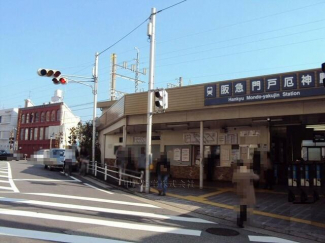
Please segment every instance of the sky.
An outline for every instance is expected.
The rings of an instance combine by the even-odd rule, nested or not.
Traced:
[[[155,88],[167,88],[168,83],[177,85],[179,77],[183,77],[183,85],[190,85],[315,68],[319,68],[325,60],[325,0],[186,0],[111,0],[0,0],[0,109],[6,108],[23,107],[25,99],[29,98],[37,106],[49,101],[57,88],[64,91],[64,102],[84,121],[92,120],[93,95],[90,88],[80,84],[54,85],[50,78],[37,76],[37,69],[44,68],[60,70],[64,74],[91,77],[96,52],[100,52],[99,59],[98,101],[110,100],[111,54],[116,53],[118,65],[126,61],[129,67],[134,64],[137,53],[135,47],[139,48],[140,62],[140,69],[149,67],[149,58],[150,44],[147,34],[147,20],[153,7],[162,11],[156,15],[156,37]],[[121,92],[135,93],[135,85],[133,81],[117,78],[116,89]],[[138,87],[144,91],[148,90],[148,70],[146,75],[141,75],[140,80],[145,81]],[[116,73],[134,78],[133,72],[119,68]],[[142,23],[144,23],[128,36],[113,46],[112,45]],[[167,7],[182,2],[170,8]]]

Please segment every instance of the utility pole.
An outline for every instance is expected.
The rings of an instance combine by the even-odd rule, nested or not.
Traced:
[[[150,58],[149,73],[148,96],[148,103],[147,124],[147,128],[146,151],[146,183],[145,192],[148,193],[150,192],[150,164],[152,163],[151,144],[152,130],[153,98],[154,77],[155,57],[155,30],[156,12],[156,8],[152,8],[152,12],[150,17],[150,21],[148,25],[148,35],[150,39]]]
[[[135,76],[135,93],[139,92],[138,91],[139,77],[139,50],[136,46],[135,48],[137,51],[136,65]]]
[[[115,92],[116,80],[116,55],[117,54],[113,53],[111,59],[112,57],[112,68],[111,85],[111,100],[116,100]]]
[[[179,77],[179,87],[182,87],[183,85],[183,78],[181,77]]]
[[[95,156],[96,132],[96,119],[97,101],[97,95],[98,77],[98,55],[99,57],[98,51],[95,55],[95,63],[93,75],[94,83],[93,93],[94,97],[94,101],[93,116],[93,122],[92,141],[92,161],[95,162]]]
[[[139,80],[139,74],[146,75],[146,70],[144,67],[143,71],[139,71],[139,50],[136,46],[135,48],[137,51],[136,65],[131,65],[131,68],[128,67],[127,62],[123,62],[123,65],[121,65],[117,64],[117,58],[116,54],[112,54],[112,69],[111,88],[111,100],[116,100],[116,93],[121,94],[126,94],[126,93],[119,91],[118,92],[115,88],[116,84],[116,77],[118,77],[129,80],[135,82],[135,92],[139,91],[138,85],[139,87],[139,83],[146,83],[143,81]],[[120,74],[119,75],[116,71],[117,67],[128,70],[135,73],[135,78],[130,77]]]

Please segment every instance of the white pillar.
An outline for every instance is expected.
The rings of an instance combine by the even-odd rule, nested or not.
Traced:
[[[127,144],[126,141],[127,140],[127,136],[126,125],[124,125],[123,128],[123,147],[125,148]]]
[[[200,121],[200,189],[203,189],[203,164],[204,160],[203,141],[203,121]]]
[[[104,179],[106,182],[107,178],[107,164],[105,164],[105,177]]]
[[[155,29],[156,9],[152,7],[152,14],[151,12],[150,22],[148,26],[148,34],[150,38],[151,42],[150,49],[150,59],[149,72],[148,95],[148,100],[147,123],[147,128],[146,151],[146,178],[145,176],[146,186],[145,190],[147,194],[148,193],[150,192],[150,165],[152,162],[151,146],[152,128],[152,116],[153,108],[152,110],[153,100],[154,77],[155,57]]]

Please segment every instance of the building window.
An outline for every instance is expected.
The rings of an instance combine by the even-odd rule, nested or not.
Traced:
[[[61,115],[61,114],[60,110],[57,110],[57,121],[60,121]]]
[[[23,140],[30,140],[28,138],[28,134],[29,130],[27,127],[25,130],[25,139]]]
[[[38,128],[35,128],[34,131],[34,140],[38,140]]]
[[[34,113],[31,113],[30,116],[30,123],[34,123]]]
[[[39,122],[39,113],[37,112],[35,112],[35,120],[34,118],[35,122],[35,123]]]
[[[49,139],[49,127],[47,127],[46,126],[45,131],[44,139]]]
[[[2,116],[0,116],[0,124],[2,121]]]
[[[44,136],[44,128],[42,127],[41,126],[39,136],[39,140],[43,140]]]
[[[29,113],[27,113],[26,116],[26,124],[29,123]]]
[[[30,128],[30,132],[29,137],[30,139],[28,140],[33,140],[33,128]]]
[[[25,122],[25,114],[22,114],[21,119],[21,124],[24,124]]]
[[[20,140],[24,140],[24,129],[21,129],[20,132]]]
[[[51,113],[51,121],[55,121],[56,115],[56,113],[54,109]]]
[[[50,112],[48,110],[46,113],[46,122],[49,122],[50,120]]]
[[[44,122],[45,120],[45,113],[43,112],[41,112],[41,122]]]

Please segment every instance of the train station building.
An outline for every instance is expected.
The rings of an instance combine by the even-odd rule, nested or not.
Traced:
[[[207,168],[211,168],[206,161],[209,155],[213,157],[213,180],[231,181],[233,168],[232,164],[238,160],[247,158],[248,146],[255,147],[254,159],[262,170],[266,160],[267,152],[270,152],[277,179],[281,183],[287,180],[287,165],[301,158],[310,161],[324,161],[325,151],[325,89],[322,83],[324,76],[320,69],[311,69],[285,73],[279,73],[270,75],[207,83],[168,89],[169,103],[166,112],[153,115],[152,138],[152,153],[154,164],[161,152],[166,153],[171,163],[171,174],[173,178],[192,179],[200,179],[200,154],[204,155],[204,165],[203,178],[207,178]],[[99,131],[102,161],[112,165],[115,160],[115,151],[120,144],[132,149],[133,155],[136,159],[142,147],[146,146],[147,103],[149,93],[143,92],[126,95],[117,101],[98,102],[98,106],[103,112],[100,118]]]

